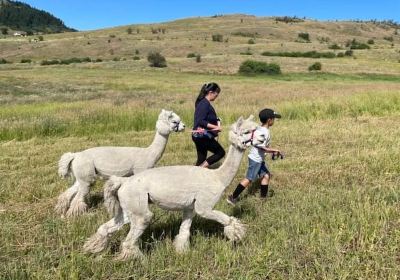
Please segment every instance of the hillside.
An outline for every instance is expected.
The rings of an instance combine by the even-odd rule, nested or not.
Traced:
[[[236,73],[241,62],[247,59],[253,59],[279,63],[284,72],[304,72],[311,63],[316,61],[312,58],[303,58],[262,56],[262,52],[310,52],[308,51],[343,53],[350,48],[347,44],[353,40],[365,45],[369,42],[368,49],[355,49],[352,56],[332,59],[321,59],[324,71],[338,73],[377,73],[400,74],[400,33],[397,25],[392,22],[368,22],[336,21],[326,22],[299,19],[292,22],[286,22],[280,18],[270,17],[257,17],[246,15],[229,15],[225,16],[191,18],[156,24],[123,26],[87,32],[80,32],[45,35],[43,41],[32,43],[33,37],[21,38],[6,38],[0,39],[1,48],[0,57],[12,62],[18,62],[22,59],[30,59],[36,62],[46,59],[63,59],[75,57],[88,57],[105,61],[126,60],[124,68],[142,69],[147,66],[146,56],[151,51],[161,52],[167,59],[169,68],[177,71],[228,74]],[[186,58],[190,54],[201,54],[201,63],[196,63],[195,58]],[[299,37],[299,33],[308,33],[310,40],[306,41]],[[221,42],[213,41],[212,35],[221,35]],[[132,61],[135,55],[142,60]],[[336,43],[338,50],[331,49]]]
[[[36,9],[27,4],[17,1],[0,0],[0,27],[18,31],[23,31],[29,33],[55,33],[75,31],[74,29],[69,28],[59,19],[55,17],[51,14],[45,11]]]

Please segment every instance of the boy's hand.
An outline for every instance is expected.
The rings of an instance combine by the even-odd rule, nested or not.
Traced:
[[[272,153],[272,155],[271,159],[274,160],[279,159],[277,158],[284,159],[284,155],[283,152],[282,152],[278,150],[276,152]]]

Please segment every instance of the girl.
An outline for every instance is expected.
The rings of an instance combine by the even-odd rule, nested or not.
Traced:
[[[195,144],[197,152],[197,159],[196,166],[207,167],[218,161],[225,156],[225,151],[221,145],[215,139],[220,131],[221,131],[220,122],[214,109],[211,104],[218,96],[221,90],[217,83],[209,83],[203,85],[197,98],[195,103],[194,122],[192,137],[192,139]],[[207,158],[207,151],[210,151],[214,154]]]

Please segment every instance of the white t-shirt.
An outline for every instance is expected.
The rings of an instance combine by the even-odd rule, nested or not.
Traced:
[[[254,133],[253,139],[261,136],[265,137],[266,140],[261,144],[256,146],[253,146],[250,150],[248,157],[254,161],[259,162],[263,162],[265,159],[265,151],[256,147],[269,147],[271,139],[271,137],[270,132],[268,128],[259,126]]]

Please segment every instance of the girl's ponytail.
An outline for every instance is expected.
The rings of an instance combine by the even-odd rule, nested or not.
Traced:
[[[220,92],[220,88],[218,85],[218,84],[211,82],[213,83],[204,84],[201,89],[199,94],[195,102],[195,108],[201,100],[205,98],[209,91]]]

